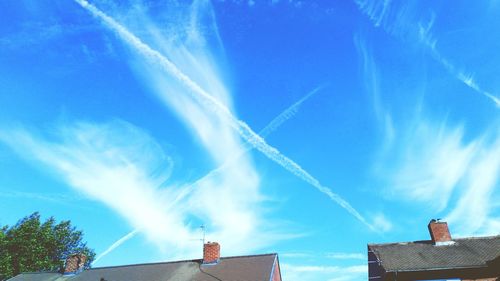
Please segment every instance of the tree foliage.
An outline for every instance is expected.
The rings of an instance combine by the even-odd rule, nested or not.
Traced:
[[[85,254],[87,258],[85,265],[88,269],[95,256],[94,251],[87,246],[83,239],[83,232],[72,226],[70,221],[62,221],[57,224],[53,217],[48,218],[45,222],[41,222],[39,213],[35,212],[17,222],[17,224],[11,227],[5,226],[0,228],[0,280],[9,278],[23,272],[50,271],[56,271],[61,270],[67,257],[72,254],[79,253]]]

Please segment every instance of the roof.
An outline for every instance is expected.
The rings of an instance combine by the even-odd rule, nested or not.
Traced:
[[[368,244],[369,248],[372,250],[387,272],[402,271],[412,271],[435,270],[485,267],[500,256],[500,235],[496,236],[472,238],[454,239],[455,244],[437,246],[431,241],[421,241],[401,243],[377,244]]]
[[[16,276],[8,280],[9,281],[83,281],[97,281],[101,280],[112,281],[118,280],[123,281],[185,281],[189,280],[206,281],[219,281],[223,280],[240,281],[269,281],[273,270],[274,263],[277,258],[277,254],[263,254],[265,255],[242,256],[221,258],[217,264],[211,265],[202,265],[202,259],[193,260],[132,265],[94,268],[83,271],[76,275],[64,275],[60,273],[24,273]]]

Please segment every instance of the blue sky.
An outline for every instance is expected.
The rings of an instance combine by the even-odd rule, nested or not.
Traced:
[[[201,257],[200,225],[205,225],[207,240],[221,242],[223,256],[279,252],[284,280],[357,280],[366,278],[366,244],[428,239],[426,224],[432,218],[446,218],[454,237],[500,234],[500,100],[500,60],[499,1],[455,2],[452,10],[444,1],[313,1],[280,0],[264,1],[181,1],[111,0],[43,1],[25,0],[1,2],[0,40],[0,224],[11,224],[34,211],[61,219],[68,219],[85,232],[85,238],[99,256],[94,266],[101,266],[196,258]]]

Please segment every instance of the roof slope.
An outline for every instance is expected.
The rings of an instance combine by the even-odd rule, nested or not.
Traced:
[[[422,241],[402,243],[378,244],[370,244],[368,245],[377,257],[386,271],[415,271],[428,270],[465,268],[486,267],[489,262],[500,256],[500,235],[496,236],[475,238],[454,239],[455,244],[446,246],[436,246],[430,241]]]
[[[229,257],[221,258],[218,264],[214,265],[201,265],[202,260],[193,260],[173,262],[156,263],[109,267],[95,268],[83,271],[76,275],[63,275],[59,273],[24,273],[10,279],[7,281],[98,281],[102,280],[111,281],[186,281],[190,280],[203,281],[267,281],[269,280],[277,254],[266,254],[264,255]]]

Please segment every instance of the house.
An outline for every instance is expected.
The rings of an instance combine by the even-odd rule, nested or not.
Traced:
[[[128,281],[241,281],[281,281],[281,276],[278,257],[275,253],[269,254],[228,257],[220,257],[220,245],[215,242],[204,243],[203,254],[203,259],[130,265],[83,269],[86,257],[82,255],[73,255],[66,260],[64,272],[46,272],[22,273],[8,280],[9,281]]]
[[[452,239],[446,222],[431,220],[427,226],[432,240],[398,243],[376,244],[368,244],[368,264],[370,281],[383,280],[473,280],[493,281],[500,280],[500,235],[487,237],[476,237]]]

